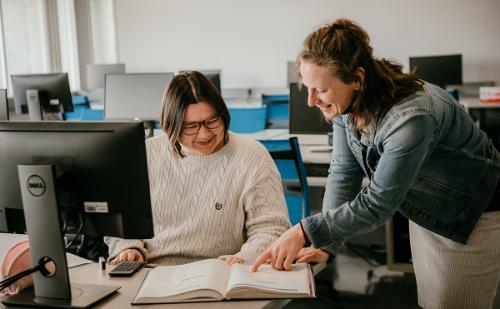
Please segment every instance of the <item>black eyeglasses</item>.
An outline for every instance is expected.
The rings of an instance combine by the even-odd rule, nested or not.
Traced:
[[[184,123],[182,127],[182,133],[186,135],[194,135],[196,134],[200,131],[202,124],[205,128],[210,129],[214,129],[218,128],[221,124],[222,122],[222,118],[220,115],[216,115],[203,121],[197,122],[192,122]]]

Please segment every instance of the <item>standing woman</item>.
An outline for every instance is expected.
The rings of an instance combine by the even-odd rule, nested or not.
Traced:
[[[146,144],[155,236],[151,239],[139,240],[130,240],[107,238],[110,256],[107,260],[114,264],[125,261],[146,261],[166,265],[183,264],[209,258],[222,258],[229,264],[238,263],[250,263],[275,240],[290,227],[282,186],[278,170],[267,150],[259,142],[228,132],[230,119],[227,107],[214,85],[200,72],[186,72],[174,77],[164,95],[161,114],[161,125],[166,134],[148,139]]]
[[[309,35],[297,60],[302,85],[308,88],[308,106],[319,108],[326,119],[333,122],[333,156],[323,204],[323,213],[305,219],[284,234],[256,260],[253,266],[254,271],[267,260],[277,269],[288,269],[293,261],[325,261],[329,255],[335,255],[344,241],[356,235],[368,232],[386,223],[397,210],[410,220],[410,236],[413,264],[417,281],[419,305],[425,308],[491,308],[500,278],[500,200],[499,195],[500,155],[484,132],[479,129],[460,105],[445,90],[416,78],[414,73],[402,73],[402,66],[392,61],[374,58],[367,33],[353,21],[338,18],[334,23],[323,26]],[[368,187],[360,188],[363,175],[370,179]],[[311,244],[313,248],[302,248]]]

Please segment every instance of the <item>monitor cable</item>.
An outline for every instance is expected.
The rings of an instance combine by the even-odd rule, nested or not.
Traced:
[[[44,276],[49,277],[54,273],[50,271],[46,268],[46,264],[53,261],[51,258],[47,257],[43,257],[39,260],[38,265],[37,265],[33,267],[6,278],[0,282],[0,291],[1,291],[22,278],[26,276],[34,273],[38,271],[40,271]]]
[[[81,213],[79,213],[79,219],[80,223],[75,235],[73,239],[67,244],[65,248],[66,250],[70,248],[73,244],[79,237],[82,231],[84,225],[84,221]],[[66,225],[67,227],[67,222],[65,220],[64,225]],[[65,231],[67,230],[65,229],[64,229]]]

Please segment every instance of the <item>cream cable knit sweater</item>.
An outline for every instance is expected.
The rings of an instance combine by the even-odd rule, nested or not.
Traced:
[[[166,134],[149,139],[146,143],[155,235],[151,240],[126,240],[107,237],[105,240],[109,247],[110,261],[122,250],[129,248],[136,248],[141,251],[148,261],[166,265],[182,264],[204,259],[222,257],[226,255],[236,255],[244,259],[246,263],[250,263],[280,235],[290,227],[282,186],[279,173],[270,155],[259,142],[230,133],[228,143],[216,153],[206,156],[189,156],[182,158],[175,157]]]

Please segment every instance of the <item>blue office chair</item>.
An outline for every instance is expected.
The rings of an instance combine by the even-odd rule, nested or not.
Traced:
[[[303,161],[301,155],[297,137],[292,137],[288,139],[274,140],[259,140],[266,147],[274,161],[281,175],[285,196],[290,218],[292,225],[296,224],[302,219],[310,215],[310,207],[309,190]]]
[[[253,107],[233,107],[229,108],[229,112],[231,118],[229,130],[233,132],[240,133],[252,133],[264,130],[266,129],[266,107],[264,104],[263,106]]]
[[[289,126],[289,95],[267,95],[263,94],[261,98],[262,98],[262,104],[267,106],[267,128],[274,129],[287,129]]]
[[[73,95],[72,97],[73,111],[71,112],[64,112],[63,115],[63,119],[66,120],[82,120],[83,110],[89,108],[89,102],[87,98],[88,97],[82,96]]]

